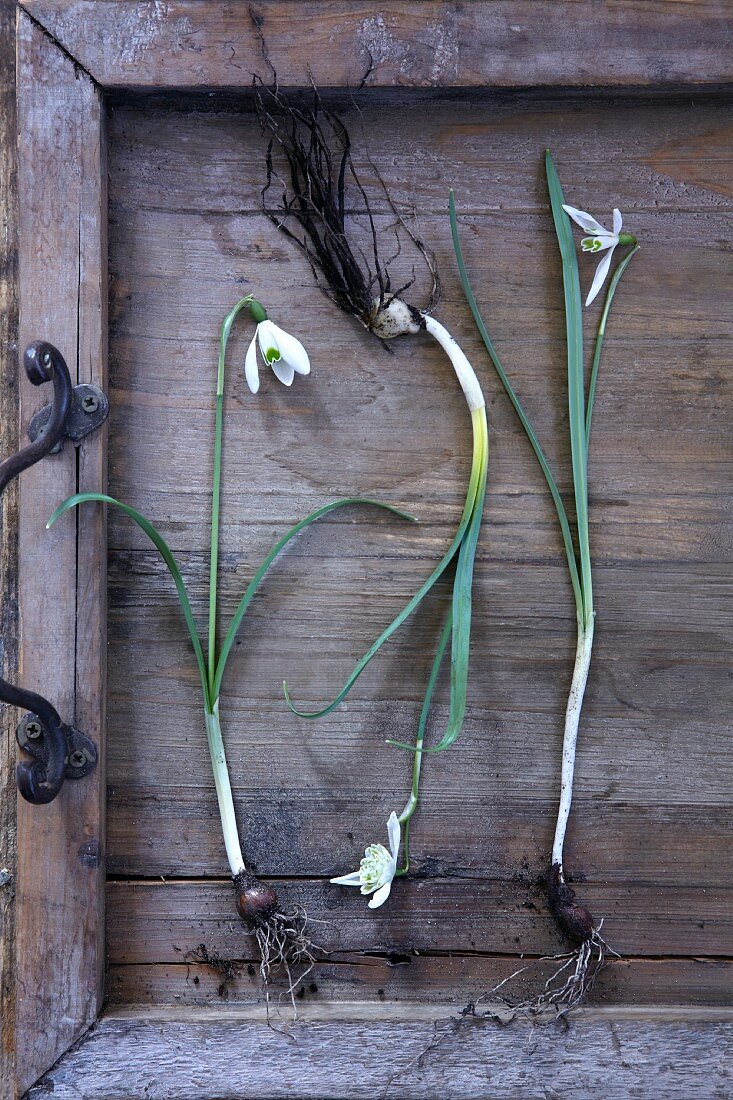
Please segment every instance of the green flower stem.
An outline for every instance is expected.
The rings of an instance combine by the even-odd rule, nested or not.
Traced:
[[[605,337],[607,320],[614,295],[619,282],[635,253],[639,251],[639,245],[635,243],[631,250],[617,266],[609,283],[599,323],[596,339],[588,392],[585,433],[586,437],[586,450],[589,451],[593,409],[594,405],[601,354]]]
[[[410,821],[417,808],[419,799],[419,785],[421,772],[424,737],[435,687],[448,643],[451,637],[453,613],[451,607],[441,633],[432,666],[421,712],[414,751],[411,794],[398,820],[403,828],[402,837],[405,865],[397,871],[397,875],[405,875],[409,870],[409,845]]]
[[[216,633],[220,512],[224,391],[226,348],[233,324],[236,318],[244,308],[250,308],[255,301],[252,295],[248,295],[238,301],[227,315],[221,327],[217,375],[214,454],[210,546],[209,610],[208,647],[208,667],[209,689],[212,698],[217,698],[214,688],[216,661]]]

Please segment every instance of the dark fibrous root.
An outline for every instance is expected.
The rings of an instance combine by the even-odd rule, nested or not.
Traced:
[[[538,1017],[547,1016],[564,1019],[583,1002],[592,989],[610,954],[619,957],[608,945],[601,935],[602,922],[596,928],[590,911],[577,901],[575,893],[565,882],[560,864],[553,864],[548,883],[548,896],[551,910],[563,934],[578,946],[572,951],[542,958],[538,962],[556,961],[560,964],[547,980],[540,995],[517,1002],[501,997],[502,1007],[479,1008],[480,1004],[495,996],[500,989],[528,970],[530,966],[524,966],[499,983],[483,997],[463,1009],[463,1015],[490,1019],[505,1024],[518,1017]]]
[[[312,942],[307,932],[308,920],[305,910],[298,906],[289,915],[280,911],[278,899],[274,890],[246,871],[235,876],[234,881],[237,909],[248,930],[256,938],[260,956],[260,973],[265,994],[268,1018],[270,1022],[270,991],[273,980],[284,975],[288,988],[279,996],[290,999],[294,1016],[297,1016],[296,994],[315,965],[320,949]]]
[[[564,1019],[584,1001],[592,989],[610,954],[616,955],[601,936],[600,927],[592,931],[591,936],[571,952],[540,958],[537,962],[556,961],[560,964],[547,980],[542,991],[536,996],[516,1002],[506,997],[496,998],[496,994],[506,985],[530,969],[530,965],[522,967],[491,989],[487,994],[466,1006],[462,1011],[462,1015],[491,1020],[505,1025],[517,1018]],[[485,1008],[480,1006],[493,999],[494,1003]]]
[[[353,162],[349,133],[342,119],[325,105],[314,83],[307,97],[287,98],[279,91],[276,74],[268,56],[260,18],[250,9],[260,40],[264,59],[271,68],[272,82],[267,86],[259,77],[254,78],[256,106],[262,129],[270,138],[266,159],[266,181],[262,193],[262,209],[274,224],[305,253],[320,289],[342,310],[371,330],[375,315],[408,288],[414,279],[394,288],[389,269],[402,252],[398,229],[394,228],[396,243],[394,253],[386,260],[382,259],[372,203]],[[441,291],[433,254],[408,225],[395,206],[375,166],[371,165],[389,208],[427,268],[433,283],[425,309],[433,309]],[[352,244],[347,227],[346,191],[351,186],[366,215],[369,243],[366,251]],[[287,166],[285,176],[278,175],[273,156],[274,149],[278,147]]]

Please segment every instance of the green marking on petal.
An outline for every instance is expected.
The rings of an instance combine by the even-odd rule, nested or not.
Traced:
[[[278,349],[274,348],[268,348],[265,354],[265,358],[268,364],[272,364],[274,362],[280,361],[281,355]]]

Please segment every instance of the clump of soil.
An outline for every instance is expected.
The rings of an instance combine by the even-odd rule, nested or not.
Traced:
[[[245,967],[254,974],[254,968],[244,960],[229,959],[209,951],[206,945],[202,943],[194,950],[186,953],[185,958],[187,962],[196,962],[207,966],[216,972],[221,979],[217,992],[218,996],[225,1001],[228,997],[229,987],[243,971]]]

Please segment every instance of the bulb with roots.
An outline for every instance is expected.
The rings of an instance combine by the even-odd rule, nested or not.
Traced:
[[[318,950],[307,934],[308,921],[305,911],[297,907],[290,913],[282,912],[274,889],[243,868],[233,876],[237,912],[248,930],[256,939],[260,954],[260,973],[264,987],[269,1018],[269,987],[271,975],[278,972],[284,974],[287,982],[287,990],[285,995],[289,997],[296,1015],[295,993],[315,964]]]

